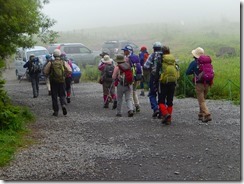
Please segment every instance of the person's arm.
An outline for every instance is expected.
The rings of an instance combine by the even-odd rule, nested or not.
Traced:
[[[115,80],[117,78],[119,70],[119,67],[117,65],[114,69],[112,76],[112,79]]]
[[[25,68],[29,67],[29,61],[27,61],[23,66],[23,68]]]
[[[51,62],[52,61],[48,62],[44,68],[44,73],[45,75],[49,75],[50,72]]]
[[[189,75],[194,74],[195,70],[194,72],[196,66],[195,65],[195,61],[191,62],[187,70],[186,71],[186,75]]]
[[[64,62],[66,70],[67,75],[72,73],[72,69],[68,63],[66,62]]]

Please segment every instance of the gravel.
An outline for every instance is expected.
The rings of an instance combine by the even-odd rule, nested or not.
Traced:
[[[12,68],[3,74],[7,81],[5,87],[14,104],[28,106],[37,117],[36,122],[30,125],[32,132],[30,136],[36,143],[18,151],[9,165],[0,169],[0,179],[7,181],[26,181],[31,180],[54,181],[178,181],[241,181],[240,114],[240,106],[234,105],[228,101],[221,101],[207,100],[207,104],[212,114],[213,121],[206,124],[197,120],[198,107],[197,100],[192,98],[180,99],[175,98],[174,103],[173,122],[171,126],[163,126],[159,120],[150,118],[152,113],[150,107],[148,97],[138,96],[142,107],[140,112],[130,119],[127,115],[124,102],[123,107],[124,112],[121,118],[115,117],[116,111],[111,109],[103,109],[101,84],[93,83],[81,83],[73,85],[75,96],[72,96],[71,103],[67,105],[68,114],[65,118],[60,111],[59,117],[52,117],[51,97],[47,95],[46,85],[40,85],[40,97],[33,99],[31,85],[26,79],[19,83],[14,75],[14,71]]]

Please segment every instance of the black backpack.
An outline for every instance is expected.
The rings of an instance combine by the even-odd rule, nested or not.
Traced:
[[[32,60],[28,62],[31,62],[29,64],[28,71],[29,69],[29,74],[36,74],[41,73],[41,62],[40,64],[39,59],[40,58],[36,57]]]
[[[104,75],[104,80],[107,81],[112,81],[112,77],[114,69],[114,65],[112,64],[105,64],[104,72],[103,77]]]

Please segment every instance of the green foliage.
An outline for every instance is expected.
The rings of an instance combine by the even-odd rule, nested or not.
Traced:
[[[101,74],[100,73],[100,72],[97,67],[98,66],[86,65],[85,69],[84,67],[83,69],[80,65],[82,72],[81,82],[82,81],[98,81],[98,78],[99,80]]]

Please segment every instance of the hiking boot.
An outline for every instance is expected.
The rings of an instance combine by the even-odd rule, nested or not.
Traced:
[[[153,118],[156,118],[160,113],[160,111],[158,109],[155,111],[154,112],[152,115]]]
[[[34,95],[33,98],[37,98],[37,95]]]
[[[67,111],[65,106],[62,106],[63,115],[67,115]]]
[[[57,117],[58,116],[58,112],[56,111],[55,111],[52,113],[54,114],[52,115]]]
[[[136,108],[136,112],[140,112],[140,107],[141,106],[137,105],[134,107]]]
[[[68,97],[66,98],[67,102],[68,103],[72,102],[71,101],[70,97]]]
[[[166,116],[162,116],[162,124],[170,125],[171,123],[171,119],[170,121],[171,115],[169,114],[164,115]]]
[[[145,96],[145,95],[144,91],[141,91],[140,96]]]
[[[109,103],[105,103],[103,107],[105,108],[109,108]]]
[[[122,114],[118,113],[117,112],[116,117],[122,117]]]
[[[128,117],[133,117],[134,114],[132,110],[128,111]]]
[[[51,96],[51,91],[48,91],[48,95]]]
[[[202,115],[198,115],[198,120],[202,121],[203,120],[203,116]]]
[[[202,118],[202,122],[207,123],[208,121],[212,121],[211,115],[206,115],[208,116],[203,116]]]
[[[114,100],[112,109],[116,109],[117,107],[117,101],[115,101]]]

